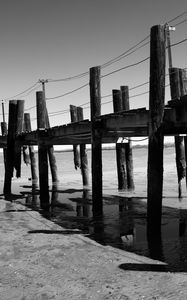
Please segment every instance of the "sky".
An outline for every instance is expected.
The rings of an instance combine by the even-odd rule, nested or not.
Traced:
[[[41,90],[41,84],[37,81],[41,79],[50,80],[45,84],[46,90],[47,105],[51,126],[62,125],[70,122],[69,105],[73,104],[78,106],[84,104],[84,117],[88,119],[90,114],[89,105],[89,73],[83,77],[66,81],[52,81],[71,77],[78,74],[89,72],[89,68],[96,66],[100,66],[123,53],[150,35],[150,28],[154,25],[163,24],[187,11],[186,0],[169,1],[165,0],[130,0],[18,0],[0,0],[0,100],[5,100],[5,111],[8,112],[8,99],[25,99],[25,111],[30,113],[32,122],[32,128],[36,130],[36,91]],[[112,99],[112,89],[119,89],[121,85],[128,85],[130,90],[130,108],[148,107],[148,95],[149,85],[144,85],[139,88],[133,88],[149,80],[149,59],[139,65],[120,71],[102,78],[101,83],[102,107],[102,114],[113,112]],[[133,64],[142,60],[149,56],[149,37],[141,45],[145,44],[145,46],[108,67],[102,68],[101,74],[105,75],[122,67]],[[177,46],[172,48],[173,66],[183,68],[187,67],[187,59],[186,55],[187,41]],[[171,33],[171,44],[187,38],[187,21],[176,26],[176,31]],[[187,18],[187,12],[169,24],[174,25]],[[59,97],[80,87],[87,84],[87,86],[65,96]],[[169,89],[166,89],[166,102],[170,99]],[[20,94],[26,90],[27,92]]]

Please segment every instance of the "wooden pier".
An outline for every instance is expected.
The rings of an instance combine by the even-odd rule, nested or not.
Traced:
[[[93,212],[93,216],[99,216],[103,214],[102,193],[102,144],[107,143],[116,143],[120,137],[124,138],[139,137],[148,137],[149,142],[148,151],[148,208],[147,213],[148,225],[156,227],[155,232],[159,232],[161,223],[162,207],[163,169],[163,142],[164,136],[172,136],[187,135],[187,95],[183,93],[179,94],[166,104],[164,100],[165,88],[166,34],[167,29],[165,25],[156,25],[151,28],[150,65],[150,93],[149,109],[144,108],[132,109],[128,106],[117,104],[116,108],[112,114],[101,115],[101,82],[100,67],[95,67],[90,69],[90,112],[91,118],[84,120],[81,111],[81,117],[77,118],[71,119],[71,123],[50,128],[46,123],[46,114],[45,91],[37,92],[37,119],[38,129],[30,132],[28,126],[25,131],[15,129],[19,125],[9,123],[8,135],[2,133],[0,137],[0,147],[6,148],[7,158],[5,166],[5,193],[11,193],[11,180],[13,167],[15,167],[15,162],[12,158],[15,154],[15,149],[21,149],[22,146],[29,146],[38,145],[39,149],[39,174],[41,194],[45,195],[42,199],[42,206],[48,205],[48,168],[47,157],[48,149],[54,145],[74,145],[74,152],[77,151],[77,145],[82,145],[81,149],[84,162],[88,161],[85,155],[85,144],[92,144],[92,190]],[[9,105],[10,109],[9,113],[12,114],[12,110],[18,111],[19,100],[12,100]],[[120,93],[127,92],[126,88],[122,87],[118,95],[118,101],[122,101]],[[85,172],[84,176],[83,184],[88,185],[88,179]],[[84,168],[87,173],[87,167],[85,163]],[[72,114],[75,107],[71,106]]]

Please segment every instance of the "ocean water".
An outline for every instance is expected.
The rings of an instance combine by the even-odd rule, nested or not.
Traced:
[[[104,245],[108,245],[130,251],[166,262],[168,271],[176,271],[187,272],[187,195],[186,191],[185,180],[182,180],[183,198],[179,200],[178,193],[177,176],[175,162],[175,152],[174,147],[167,147],[164,151],[164,174],[163,201],[162,230],[160,236],[147,236],[146,208],[147,186],[147,148],[133,148],[134,177],[135,185],[135,192],[119,192],[117,186],[116,154],[114,150],[103,150],[103,193],[104,213],[102,218],[98,219],[94,219],[92,215],[91,191],[87,191],[87,194],[83,193],[82,184],[81,171],[74,169],[72,152],[55,152],[57,162],[58,172],[60,182],[57,190],[52,190],[51,181],[49,190],[51,205],[50,209],[46,212],[40,210],[39,203],[39,193],[37,189],[33,191],[30,179],[30,167],[22,164],[22,177],[18,179],[13,178],[12,185],[13,201],[29,206],[33,209],[37,209],[47,218],[69,230],[76,230]],[[3,198],[2,190],[3,190],[4,173],[3,158],[1,153],[0,160],[0,181],[1,197]],[[91,152],[88,151],[89,170],[90,170]]]

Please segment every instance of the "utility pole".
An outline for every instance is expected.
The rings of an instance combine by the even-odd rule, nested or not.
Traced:
[[[47,78],[46,80],[44,79],[39,79],[39,83],[43,84],[42,85],[42,89],[45,95],[45,83],[49,83],[48,82]]]

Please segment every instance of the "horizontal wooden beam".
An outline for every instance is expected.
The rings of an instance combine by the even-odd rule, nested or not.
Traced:
[[[127,111],[123,111],[118,113],[112,113],[97,117],[97,125],[102,134],[102,143],[116,143],[119,137],[139,137],[148,136],[149,112],[146,108],[140,108]],[[66,124],[67,125],[57,126],[47,129],[42,129],[34,131],[21,133],[17,137],[17,141],[22,145],[38,145],[39,142],[48,145],[63,145],[86,144],[91,144],[91,123],[88,119],[83,121]],[[164,111],[164,118],[162,126],[163,133],[168,136],[182,134],[187,134],[187,114],[186,110],[187,106],[187,97],[183,96],[179,102],[174,101],[169,101]],[[0,147],[2,148],[6,146],[7,136],[0,136]],[[177,103],[180,102],[180,105]]]

